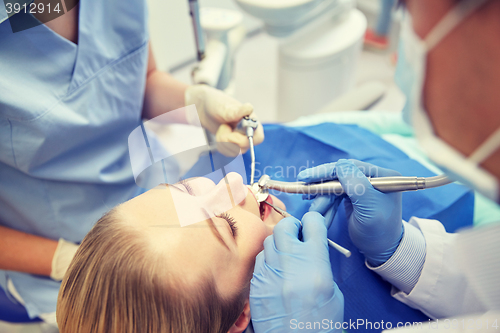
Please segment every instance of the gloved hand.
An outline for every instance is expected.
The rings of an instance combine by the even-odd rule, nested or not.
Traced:
[[[341,332],[335,328],[335,322],[340,329],[343,319],[344,298],[342,294],[334,281],[331,270],[327,240],[327,231],[324,225],[324,219],[319,213],[306,213],[302,220],[303,226],[302,231],[303,241],[299,240],[300,222],[291,216],[282,220],[275,226],[273,235],[267,237],[264,243],[264,250],[257,257],[250,292],[250,305],[254,329],[258,333],[272,332],[279,333],[300,331],[315,332]],[[304,330],[299,328],[307,322],[321,322],[321,329],[313,330]]]
[[[243,104],[219,90],[203,84],[199,84],[188,87],[185,94],[185,106],[195,104],[200,119],[201,125],[216,135],[216,142],[229,142],[238,145],[244,153],[249,147],[248,139],[245,135],[235,131],[237,123],[245,116],[250,116],[251,118],[258,119],[253,111],[253,107],[250,103]],[[260,144],[264,139],[264,130],[260,123],[254,134],[254,145]]]
[[[376,267],[386,262],[396,250],[403,236],[402,213],[402,192],[383,193],[373,188],[367,177],[377,177],[400,176],[397,171],[381,168],[368,163],[352,160],[342,159],[335,163],[325,164],[302,171],[298,176],[298,180],[310,183],[325,180],[340,180],[346,196],[344,200],[350,238],[355,245],[365,256],[369,264]],[[333,196],[318,196],[312,203],[310,210],[325,214],[331,219],[327,224],[329,225],[335,216],[340,198]]]
[[[50,276],[53,280],[58,281],[62,280],[75,254],[78,249],[78,245],[60,238],[58,244],[52,260],[51,272]]]

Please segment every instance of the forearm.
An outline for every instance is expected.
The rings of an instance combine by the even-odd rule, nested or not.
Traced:
[[[142,114],[143,118],[150,119],[154,118],[162,114],[185,106],[185,92],[188,86],[188,85],[177,80],[167,73],[155,69],[148,74],[144,99],[143,113]],[[179,117],[179,119],[174,119],[180,123],[187,123],[185,117]]]
[[[51,263],[58,244],[58,242],[53,240],[37,236],[0,226],[0,269],[9,270],[47,276],[51,274]]]
[[[151,119],[167,112],[175,110],[185,106],[185,93],[188,85],[181,82],[174,78],[169,74],[161,71],[156,68],[156,64],[151,44],[149,46],[149,54],[145,93],[143,104],[142,117],[146,119]],[[177,123],[188,123],[184,114],[176,114],[176,118],[170,118],[170,121]]]
[[[160,124],[178,123],[195,125],[200,123],[206,129],[216,135],[217,142],[230,142],[237,145],[245,152],[249,144],[248,138],[235,130],[236,124],[245,116],[257,118],[250,103],[243,104],[221,91],[203,84],[187,85],[177,80],[168,74],[157,70],[151,46],[150,45],[142,118],[153,119]],[[260,123],[254,134],[254,145],[260,144],[264,139],[263,127]],[[197,108],[182,108],[187,105],[193,105]],[[177,112],[169,112],[180,108],[184,109]],[[166,113],[169,114],[165,117],[158,117]]]

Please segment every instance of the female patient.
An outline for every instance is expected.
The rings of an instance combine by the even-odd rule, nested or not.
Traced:
[[[282,217],[265,205],[259,206],[252,192],[247,189],[239,175],[231,172],[217,185],[207,178],[196,178],[173,185],[162,185],[116,207],[100,219],[83,241],[62,283],[57,306],[57,321],[61,333],[85,333],[222,332],[243,332],[250,322],[249,292],[255,257],[263,248],[263,241]],[[181,215],[175,207],[189,207],[192,214],[204,214],[205,220],[182,227],[179,220]],[[222,213],[209,211],[229,193],[234,198],[243,193],[240,203]],[[269,197],[273,202],[284,209],[284,204],[274,197]]]

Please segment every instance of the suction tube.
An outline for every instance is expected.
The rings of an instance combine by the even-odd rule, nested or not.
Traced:
[[[405,177],[401,176],[395,177],[390,177],[368,178],[374,188],[384,193],[395,192],[413,191],[442,186],[453,182],[444,175],[438,175],[440,176],[428,177]],[[303,182],[284,182],[267,179],[262,186],[267,189],[288,193],[305,194],[327,194],[342,195],[344,191],[339,181],[332,181],[314,184],[307,184]]]

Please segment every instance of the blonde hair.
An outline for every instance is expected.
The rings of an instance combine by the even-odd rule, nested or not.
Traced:
[[[116,211],[112,210],[100,219],[84,239],[63,280],[59,294],[57,308],[57,321],[61,333],[176,333],[189,332],[226,333],[236,321],[242,312],[249,293],[249,285],[231,299],[224,299],[219,296],[214,279],[207,276],[199,286],[186,286],[175,272],[170,271],[167,263],[161,255],[155,254],[148,249],[147,238],[138,236],[137,231],[121,221]]]

